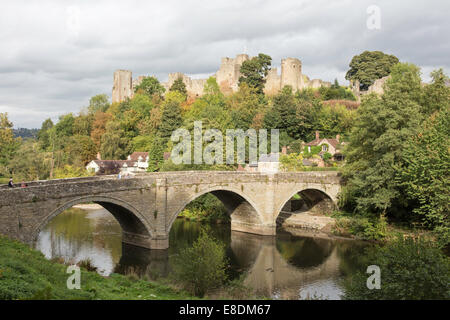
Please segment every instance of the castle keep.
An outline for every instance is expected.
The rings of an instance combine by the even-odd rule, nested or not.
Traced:
[[[273,95],[279,92],[284,86],[288,85],[292,87],[295,92],[307,88],[318,88],[322,86],[330,86],[331,83],[316,79],[310,80],[307,76],[302,74],[302,65],[300,60],[296,58],[286,58],[281,60],[281,74],[278,74],[277,68],[272,68],[269,72],[266,78],[265,93],[269,95]],[[219,69],[214,75],[222,93],[229,94],[238,91],[238,85],[241,74],[240,69],[243,62],[251,58],[246,54],[240,54],[233,58],[226,57],[221,59],[221,64]],[[114,81],[112,93],[112,102],[120,102],[128,98],[133,98],[134,90],[142,81],[145,76],[140,76],[133,80],[131,71],[125,70],[116,70],[114,73]],[[191,79],[188,75],[178,72],[168,74],[168,81],[161,83],[167,92],[177,78],[181,78],[186,86],[189,97],[198,97],[203,95],[203,89],[207,79]]]

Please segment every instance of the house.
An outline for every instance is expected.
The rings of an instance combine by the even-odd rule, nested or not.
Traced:
[[[308,148],[308,152],[311,152],[313,146],[320,146],[321,148],[319,154],[322,158],[325,153],[331,154],[333,160],[339,161],[343,160],[343,156],[341,152],[341,149],[344,143],[340,141],[340,135],[336,135],[336,139],[330,138],[320,138],[319,131],[315,131],[315,139],[310,142],[304,145]]]
[[[257,166],[258,172],[265,173],[277,173],[279,170],[279,153],[271,153],[269,154],[264,154],[260,155]]]
[[[87,164],[86,169],[94,172],[98,175],[111,174],[118,174],[119,172],[123,174],[133,174],[139,172],[145,172],[148,167],[148,152],[135,152],[128,156],[127,160],[101,160],[98,155],[98,159],[92,161]]]

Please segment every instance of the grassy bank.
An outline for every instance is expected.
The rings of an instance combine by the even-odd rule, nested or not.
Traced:
[[[110,277],[104,277],[96,273],[81,269],[81,290],[69,290],[66,285],[68,277],[72,274],[66,273],[67,266],[56,262],[47,260],[42,253],[16,241],[0,236],[0,299],[103,299],[108,300],[131,299],[135,300],[154,299],[192,299],[193,297],[186,293],[166,286],[113,273]]]
[[[415,238],[420,237],[435,241],[435,237],[431,231],[422,229],[403,226],[398,225],[387,221],[386,217],[376,218],[365,217],[357,214],[340,211],[335,211],[330,216],[336,220],[336,223],[332,230],[333,235],[363,240],[387,242],[395,240],[400,236]]]

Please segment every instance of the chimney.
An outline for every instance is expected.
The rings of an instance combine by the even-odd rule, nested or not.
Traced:
[[[282,154],[285,155],[287,154],[287,148],[288,147],[284,146],[282,148]]]
[[[319,141],[320,137],[319,131],[315,131],[315,135],[317,141],[318,139]]]
[[[101,160],[101,156],[100,152],[98,152],[96,158],[98,159],[96,160]]]
[[[337,142],[340,142],[340,135],[338,134],[337,133],[336,138]]]

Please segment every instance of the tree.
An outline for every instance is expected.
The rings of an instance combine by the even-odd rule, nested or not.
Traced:
[[[424,91],[424,99],[423,104],[424,108],[423,112],[429,115],[439,110],[443,110],[450,107],[450,89],[448,86],[449,79],[442,68],[431,72],[432,83],[425,86]]]
[[[450,258],[444,255],[441,250],[433,243],[421,239],[415,240],[409,238],[405,239],[399,239],[373,251],[369,254],[367,263],[364,263],[364,269],[344,281],[344,299],[355,300],[410,300],[439,299],[446,300],[450,299],[449,285],[450,281]],[[375,265],[379,267],[381,272],[381,282],[380,289],[368,289],[367,285],[368,277],[369,276],[366,272],[367,265]]]
[[[448,190],[450,190],[450,179],[449,175],[450,169],[450,109],[447,107],[438,113],[433,115],[423,124],[418,133],[408,139],[404,152],[402,166],[397,175],[401,185],[405,190],[407,196],[414,205],[413,213],[418,215],[424,219],[425,225],[435,229],[443,245],[450,243],[450,196]]]
[[[40,143],[43,150],[47,150],[50,146],[49,129],[51,129],[54,125],[51,119],[49,118],[42,123],[41,128],[38,133],[37,138]]]
[[[39,145],[36,141],[32,140],[28,140],[23,142],[10,160],[9,164],[9,168],[12,174],[16,180],[23,180],[28,181],[33,180],[48,179],[50,171],[50,167],[49,163],[45,161],[45,155],[43,152],[39,152]]]
[[[75,135],[68,139],[67,143],[64,149],[65,152],[68,156],[68,163],[74,165],[78,167],[84,167],[90,161],[96,158],[97,151],[97,147],[89,136]]]
[[[6,168],[10,160],[13,156],[17,149],[19,148],[21,140],[20,138],[14,138],[13,131],[12,129],[13,125],[8,119],[7,113],[0,113],[0,166]],[[5,171],[4,174],[8,174]]]
[[[106,124],[112,119],[112,115],[101,111],[97,111],[94,116],[94,119],[92,124],[91,137],[93,141],[96,145],[99,150],[101,143],[101,138],[106,131]]]
[[[161,123],[159,127],[159,135],[167,142],[171,136],[173,131],[181,127],[183,122],[181,115],[181,109],[180,104],[175,101],[170,101],[164,105],[161,118]]]
[[[349,65],[350,68],[347,73],[345,78],[348,80],[358,80],[360,83],[360,90],[366,90],[374,83],[374,81],[390,74],[392,67],[399,62],[398,58],[393,55],[389,55],[379,51],[364,51],[362,54],[354,56]]]
[[[387,81],[385,93],[381,98],[374,94],[364,97],[361,105],[357,112],[357,116],[348,147],[345,152],[347,161],[344,174],[348,181],[346,188],[358,211],[378,214],[397,211],[391,208],[401,209],[407,206],[401,193],[398,182],[394,179],[404,153],[406,141],[415,134],[420,125],[422,118],[420,101],[422,92],[419,68],[410,64],[398,64],[392,69],[391,78]]]
[[[136,85],[135,92],[137,93],[142,90],[142,91],[150,97],[154,96],[152,95],[162,96],[166,89],[162,86],[157,78],[152,76],[148,76],[150,77],[145,77],[142,81],[137,87]]]
[[[193,294],[202,297],[209,290],[220,287],[226,281],[226,263],[225,248],[213,238],[202,228],[200,236],[193,244],[192,247],[186,247],[175,259],[178,261],[174,264],[175,268],[174,272],[176,278],[183,283],[184,287]]]
[[[101,144],[100,151],[103,159],[124,159],[129,154],[130,148],[128,139],[125,137],[125,133],[123,129],[121,129],[120,124],[114,121],[109,121],[106,126],[106,130],[101,139]]]
[[[255,89],[258,94],[264,94],[264,88],[267,74],[270,69],[272,57],[261,53],[254,57],[249,60],[243,62],[241,66],[240,71],[241,75],[239,79],[239,85],[246,83],[250,87]]]
[[[102,112],[106,112],[110,105],[108,96],[105,94],[99,94],[90,98],[89,102],[89,106],[88,108],[89,114],[94,114],[99,111]]]
[[[187,91],[186,86],[181,77],[177,78],[169,89],[169,91],[176,91],[182,94],[185,98],[186,100],[187,95]]]
[[[267,111],[264,118],[264,124],[266,129],[279,129],[283,132],[286,132],[289,137],[293,139],[298,139],[300,136],[301,124],[301,120],[297,111],[297,102],[292,92],[292,88],[289,86],[285,86],[279,94],[274,97],[272,108]]]

